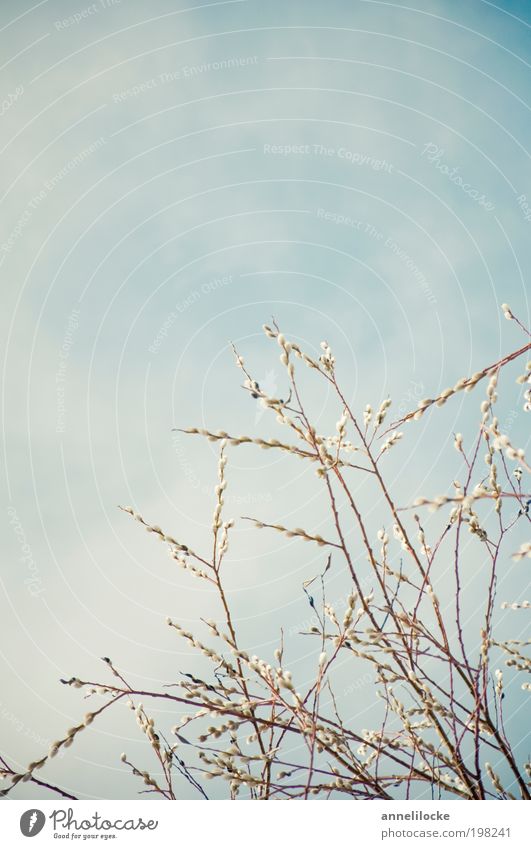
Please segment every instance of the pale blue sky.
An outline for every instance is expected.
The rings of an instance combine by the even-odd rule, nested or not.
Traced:
[[[5,1],[0,8],[2,131],[0,270],[2,281],[1,337],[3,342],[2,617],[0,748],[24,765],[85,711],[78,694],[57,684],[62,674],[101,675],[99,655],[109,655],[136,680],[170,681],[193,662],[163,623],[167,614],[186,625],[217,613],[211,596],[174,569],[164,550],[116,509],[125,502],[198,548],[207,543],[216,460],[213,446],[171,434],[172,426],[195,425],[268,435],[275,426],[243,394],[227,343],[236,342],[256,376],[276,392],[284,386],[277,351],[260,331],[273,314],[288,336],[314,351],[325,337],[336,351],[340,373],[357,409],[390,395],[402,410],[523,342],[498,309],[503,300],[527,321],[531,242],[529,122],[530,23],[528,3],[446,2],[411,3],[240,0],[191,6],[157,0],[91,4],[45,0],[34,6]],[[257,654],[271,655],[282,623],[292,633],[309,616],[299,584],[319,568],[322,553],[243,528],[236,531],[227,578],[244,632]],[[317,527],[323,521],[315,475],[299,464],[245,448],[230,452],[227,507],[232,513]],[[420,425],[388,461],[398,500],[445,491],[460,469],[449,437],[454,428],[471,435],[478,421],[478,400],[461,397]],[[125,708],[99,725],[58,763],[55,775],[77,795],[128,797],[138,790],[117,759],[122,750],[148,757]],[[333,428],[339,411],[313,382],[307,392],[323,427]],[[513,383],[506,381],[514,441],[524,445],[528,432]],[[368,685],[358,689],[352,716],[371,708],[374,692]],[[292,664],[305,675],[308,644],[294,638]],[[330,597],[342,598],[345,590],[340,572],[331,576]],[[380,526],[379,504],[367,493],[373,531]],[[470,584],[470,622],[474,625],[474,572]],[[508,580],[516,593],[522,572]]]

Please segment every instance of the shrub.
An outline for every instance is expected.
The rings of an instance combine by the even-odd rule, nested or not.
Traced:
[[[35,775],[60,749],[70,747],[78,734],[117,702],[126,699],[153,753],[155,769],[145,770],[122,754],[122,761],[155,795],[177,799],[177,775],[206,797],[202,779],[224,779],[230,797],[305,799],[313,795],[367,799],[417,798],[428,793],[443,799],[529,798],[530,765],[518,762],[513,730],[504,722],[505,687],[528,692],[531,685],[520,680],[530,669],[526,640],[498,638],[494,625],[498,568],[509,553],[517,563],[531,555],[530,543],[512,547],[507,540],[517,526],[529,524],[530,499],[521,482],[530,469],[524,454],[501,430],[495,411],[500,370],[529,351],[529,343],[431,398],[419,400],[418,407],[388,427],[389,398],[374,410],[368,404],[360,415],[349,405],[336,378],[335,357],[326,342],[317,360],[286,339],[276,325],[263,330],[279,347],[289,389],[286,399],[269,397],[248,372],[244,359],[235,351],[237,367],[243,372],[245,389],[277,418],[287,437],[264,439],[191,428],[186,431],[219,444],[218,482],[215,491],[211,555],[199,554],[129,507],[121,508],[168,547],[172,559],[193,578],[208,583],[219,598],[220,621],[204,620],[208,641],[168,618],[167,625],[211,663],[212,673],[202,678],[187,674],[169,690],[150,691],[130,684],[109,658],[103,658],[110,674],[102,683],[74,677],[62,682],[107,700],[53,744],[48,754],[17,774],[3,759],[4,795],[24,780],[70,795]],[[322,502],[331,517],[331,532],[325,537],[311,529],[251,519],[257,527],[319,547],[324,552],[322,573],[303,585],[314,618],[304,633],[315,647],[314,676],[309,686],[300,685],[284,663],[290,652],[281,639],[272,659],[258,658],[243,647],[222,577],[233,524],[224,515],[228,447],[250,444],[288,454],[314,467],[322,487]],[[386,455],[429,409],[445,405],[456,393],[472,391],[479,384],[486,387],[478,433],[470,446],[456,433],[454,444],[466,476],[446,495],[419,497],[410,508],[397,506],[382,472]],[[333,679],[339,658],[343,667],[354,658],[363,682],[372,681],[380,699],[372,729],[353,728],[342,717],[341,702],[356,692],[353,685],[337,700]],[[297,380],[299,365],[306,366],[332,389],[339,413],[334,436],[322,436],[313,424]],[[476,590],[483,605],[480,628],[472,629],[463,617],[463,549],[471,534],[488,568]],[[373,535],[351,486],[356,475],[369,476],[383,498],[382,530]],[[326,580],[332,557],[346,572],[350,588],[340,611],[326,601]],[[147,706],[159,700],[187,712],[169,734],[156,727]],[[372,590],[365,592],[357,563],[359,542],[371,574]],[[424,510],[446,514],[435,533],[425,531]],[[451,574],[453,604],[439,601]],[[530,607],[529,601],[502,602],[511,611]],[[516,382],[530,384],[531,362]],[[504,315],[527,332],[505,304]],[[523,408],[529,412],[531,397],[527,388]]]

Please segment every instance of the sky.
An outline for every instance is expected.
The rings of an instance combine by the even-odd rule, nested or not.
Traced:
[[[314,355],[326,339],[335,353],[342,385],[358,411],[390,395],[399,413],[524,343],[521,333],[499,311],[502,301],[529,324],[528,282],[531,263],[531,202],[529,138],[530,15],[528,2],[429,2],[232,0],[199,4],[118,0],[23,3],[4,0],[0,7],[0,204],[0,245],[2,380],[0,751],[21,766],[43,751],[86,710],[79,692],[59,685],[59,677],[103,678],[101,655],[110,656],[129,677],[154,685],[173,680],[198,662],[164,625],[167,614],[192,630],[200,618],[220,615],[213,596],[176,569],[162,547],[117,508],[125,503],[199,550],[209,544],[218,448],[171,428],[194,426],[281,438],[276,422],[243,391],[229,343],[235,344],[258,381],[273,395],[286,387],[277,347],[261,331],[273,316],[287,336]],[[302,463],[247,447],[229,450],[226,508],[237,521],[226,576],[242,636],[259,656],[272,656],[282,626],[293,639],[292,666],[307,676],[313,650],[297,636],[311,614],[300,585],[322,567],[322,553],[251,528],[239,516],[326,529],[317,479]],[[471,439],[478,424],[478,399],[462,396],[413,426],[387,464],[398,502],[446,491],[460,468],[452,446],[455,429]],[[131,715],[119,707],[58,760],[52,775],[79,798],[131,798],[139,789],[118,760],[122,750],[147,757]],[[341,410],[317,381],[301,378],[316,421],[331,433]],[[519,369],[509,371],[504,415],[516,444],[524,445],[529,433],[514,381]],[[366,722],[375,698],[372,684],[360,676],[348,714]],[[480,555],[471,550],[468,619],[474,628]],[[382,525],[381,504],[356,480],[374,532]],[[330,576],[330,596],[341,602],[347,589],[339,566]],[[507,559],[506,592],[521,593],[522,574]],[[176,717],[168,711],[157,714],[170,728]],[[513,721],[523,733],[522,712],[515,706]],[[36,791],[27,783],[16,792],[31,797]]]

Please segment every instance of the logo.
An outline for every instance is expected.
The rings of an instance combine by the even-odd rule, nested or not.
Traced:
[[[20,821],[20,829],[23,835],[27,837],[32,837],[40,833],[44,826],[46,819],[45,814],[41,811],[37,809],[31,809],[22,814]]]

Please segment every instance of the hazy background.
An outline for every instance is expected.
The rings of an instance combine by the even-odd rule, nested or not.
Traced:
[[[358,410],[391,394],[399,413],[525,341],[498,309],[503,300],[526,322],[531,251],[531,225],[517,198],[531,195],[529,154],[530,4],[479,0],[412,3],[231,0],[190,6],[168,0],[24,3],[4,0],[0,7],[1,186],[0,272],[2,283],[2,513],[0,751],[22,769],[89,708],[79,691],[60,686],[59,677],[106,678],[100,655],[109,655],[133,682],[154,687],[173,681],[198,663],[164,622],[166,615],[194,630],[199,616],[220,617],[213,595],[175,567],[162,546],[116,508],[126,503],[200,551],[208,550],[218,449],[210,443],[171,433],[172,426],[197,425],[239,433],[283,435],[278,426],[244,392],[227,343],[235,341],[256,377],[272,395],[286,388],[277,346],[264,338],[260,326],[274,315],[286,334],[314,353],[326,338],[336,354],[345,390]],[[237,614],[243,645],[270,661],[282,626],[292,641],[286,664],[296,672],[301,690],[315,669],[317,647],[296,635],[312,614],[300,585],[323,567],[323,551],[238,524],[226,566],[226,583]],[[296,460],[244,447],[229,450],[227,516],[249,515],[324,532],[328,528],[315,471]],[[119,705],[42,774],[80,797],[132,798],[140,788],[118,760],[123,749],[144,769],[154,764],[131,714]],[[479,396],[464,396],[408,428],[409,435],[387,460],[398,502],[446,491],[462,470],[452,445],[454,428],[470,438],[477,427]],[[344,679],[345,719],[369,728],[375,695],[364,669]],[[483,552],[471,537],[465,613],[471,634],[477,634]],[[308,402],[324,431],[332,432],[340,411],[319,382],[305,378]],[[516,444],[524,445],[528,432],[514,382],[515,369],[505,379],[507,424]],[[521,598],[525,565],[515,565],[504,550],[499,600]],[[370,513],[371,534],[389,520],[360,476],[353,484]],[[342,610],[346,586],[339,560],[329,574],[329,598]],[[519,682],[506,709],[516,737],[525,735]],[[436,166],[455,168],[483,201],[470,197]],[[510,637],[520,633],[526,613],[511,618]],[[273,146],[307,145],[297,153],[271,152]],[[428,144],[443,151],[435,162],[423,152]],[[26,783],[14,795],[40,796]],[[180,717],[165,708],[165,728]],[[341,214],[360,224],[336,223]]]

